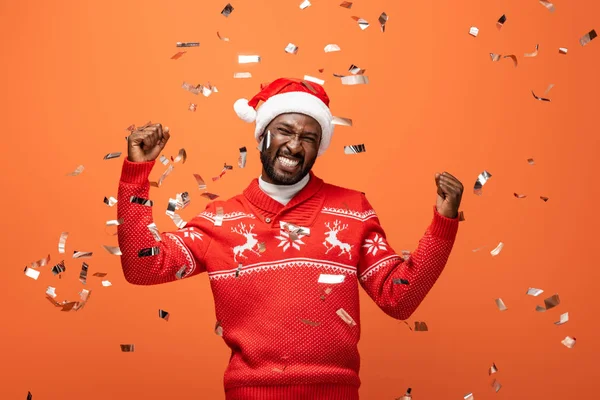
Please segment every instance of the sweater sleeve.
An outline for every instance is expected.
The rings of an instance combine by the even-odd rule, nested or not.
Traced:
[[[156,238],[148,226],[153,223],[152,204],[149,199],[149,175],[155,162],[131,162],[126,159],[123,166],[118,191],[118,218],[124,220],[118,227],[118,239],[121,252],[121,262],[124,275],[128,282],[137,285],[151,285],[165,283],[193,276],[206,271],[204,258],[211,240],[212,222],[198,216],[189,221],[183,229],[166,233],[158,233],[160,240]],[[211,202],[206,210],[213,206]]]
[[[442,272],[447,262],[458,230],[458,218],[454,219],[447,218],[439,214],[434,206],[433,220],[420,240],[417,248],[406,260],[395,252],[387,242],[385,233],[381,226],[379,221],[367,199],[363,194],[363,210],[371,213],[372,217],[366,220],[361,241],[360,258],[358,266],[358,272],[361,285],[368,294],[385,313],[396,319],[405,320],[411,316],[428,293]]]

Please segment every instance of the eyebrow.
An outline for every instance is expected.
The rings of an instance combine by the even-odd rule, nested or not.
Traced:
[[[282,121],[279,124],[291,130],[296,130],[294,126],[288,123]],[[318,133],[309,131],[304,131],[303,134],[307,135],[311,135],[315,137],[318,137]]]

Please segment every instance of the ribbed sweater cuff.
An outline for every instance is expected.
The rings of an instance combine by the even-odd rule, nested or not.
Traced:
[[[155,163],[155,160],[146,162],[131,162],[126,158],[123,164],[121,176],[121,182],[132,184],[143,184],[147,183],[150,174]]]
[[[320,400],[358,400],[359,396],[358,387],[349,385],[331,384],[322,384],[318,385],[294,385],[260,386],[237,387],[226,390],[226,400],[297,400],[301,399]]]
[[[437,210],[437,208],[434,204],[433,208],[434,214],[433,220],[430,226],[430,233],[434,236],[442,239],[449,240],[454,240],[457,233],[459,222],[459,216],[453,219],[442,216]]]

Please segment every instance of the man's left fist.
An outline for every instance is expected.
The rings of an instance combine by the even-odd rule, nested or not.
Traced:
[[[458,212],[464,188],[461,182],[449,173],[443,172],[442,174],[438,173],[435,174],[435,180],[437,188],[437,198],[436,205],[438,213],[448,218],[452,218],[453,219],[458,217]]]

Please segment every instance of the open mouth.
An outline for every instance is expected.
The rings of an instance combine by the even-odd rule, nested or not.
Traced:
[[[296,172],[300,165],[300,161],[297,159],[290,158],[283,156],[278,156],[277,159],[280,169],[281,169],[287,172]]]

